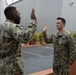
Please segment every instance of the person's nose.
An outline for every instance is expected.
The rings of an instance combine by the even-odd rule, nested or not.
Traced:
[[[20,17],[19,17],[20,19],[22,18]]]

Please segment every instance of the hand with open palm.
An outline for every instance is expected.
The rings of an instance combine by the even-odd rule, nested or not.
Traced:
[[[31,20],[35,20],[35,22],[37,22],[37,18],[35,14],[35,9],[33,7],[31,14]]]
[[[45,22],[43,29],[43,31],[46,31],[47,30],[47,26]]]

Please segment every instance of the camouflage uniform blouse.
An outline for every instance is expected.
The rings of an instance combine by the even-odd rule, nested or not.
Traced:
[[[44,39],[46,43],[53,43],[54,47],[54,54],[53,63],[53,67],[56,66],[64,66],[68,64],[70,65],[73,64],[73,63],[76,58],[76,48],[75,41],[71,35],[69,35],[71,34],[66,31],[63,31],[63,33],[54,35],[52,35],[48,38],[45,30],[43,33]]]
[[[0,26],[0,75],[17,75],[15,74],[19,75],[23,75],[20,73],[23,73],[23,65],[21,59],[21,48],[20,50],[21,46],[21,43],[27,43],[30,39],[34,33],[36,29],[36,25],[38,24],[34,23],[30,23],[30,25],[24,30],[17,24],[16,24],[9,20],[7,20],[4,24]]]

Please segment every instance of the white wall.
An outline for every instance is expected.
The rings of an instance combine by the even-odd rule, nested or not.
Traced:
[[[21,14],[22,19],[21,20],[21,25],[23,25],[25,27],[29,24],[30,20],[30,16],[32,9],[32,8],[36,8],[35,9],[37,16],[38,20],[38,24],[37,31],[40,31],[42,28],[45,22],[47,23],[48,31],[49,34],[55,33],[56,31],[56,25],[55,27],[56,22],[56,18],[60,16],[61,16],[62,8],[62,6],[63,0],[23,0],[17,3],[13,4],[12,5],[17,7],[19,10]]]
[[[4,13],[4,9],[8,6],[6,0],[0,0],[0,24],[3,24],[4,23],[6,19]]]
[[[62,13],[62,17],[64,17],[65,18],[67,22],[66,25],[66,29],[69,31],[76,31],[76,0],[63,0]]]

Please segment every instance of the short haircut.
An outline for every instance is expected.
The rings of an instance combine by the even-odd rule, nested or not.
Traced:
[[[64,25],[66,24],[66,20],[64,18],[58,17],[57,20],[61,20]]]
[[[13,6],[9,6],[5,8],[4,13],[7,19],[9,17],[7,16],[11,14],[10,13],[14,11],[15,9],[16,11],[16,7]]]

